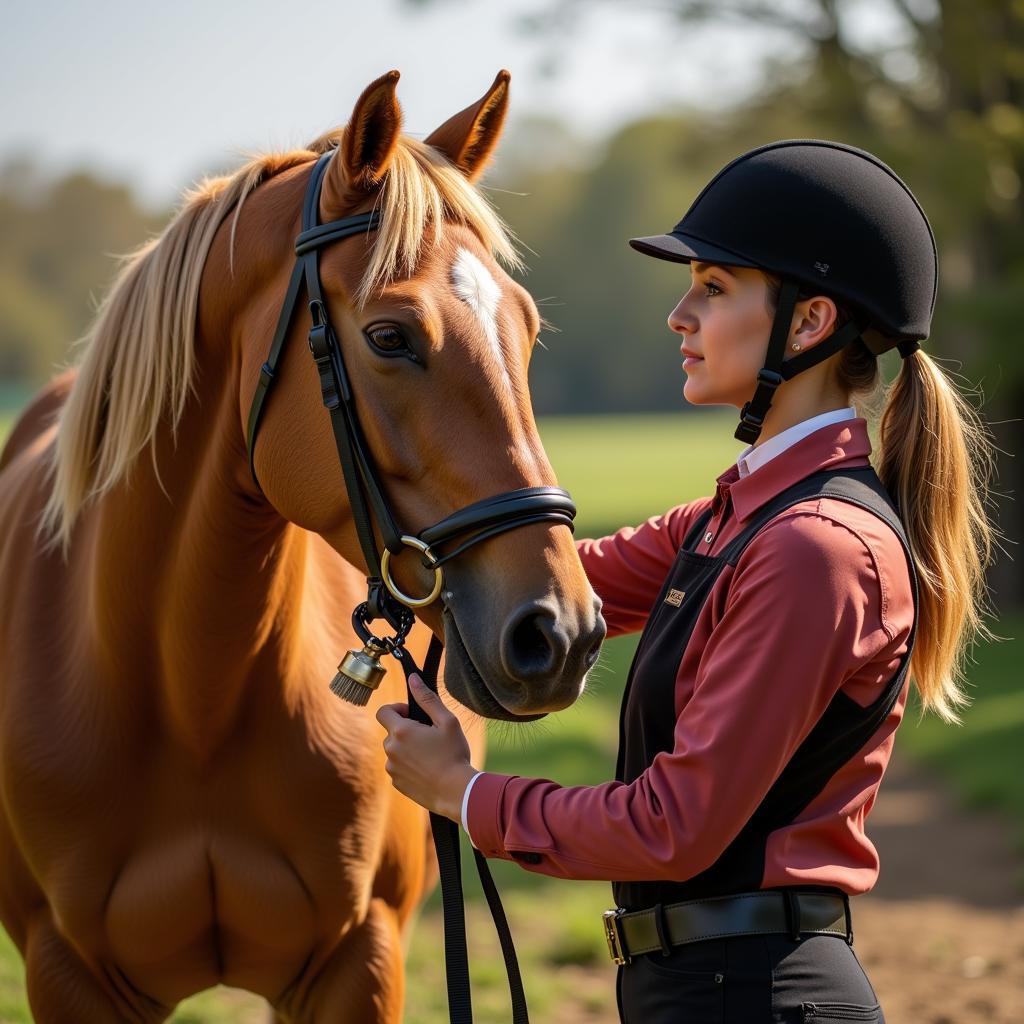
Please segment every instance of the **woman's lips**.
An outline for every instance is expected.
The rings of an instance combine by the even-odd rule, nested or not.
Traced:
[[[682,365],[684,369],[691,367],[703,361],[702,357],[687,356],[684,360]]]

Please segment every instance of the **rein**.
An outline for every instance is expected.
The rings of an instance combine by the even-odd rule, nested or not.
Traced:
[[[505,492],[469,505],[415,534],[402,533],[392,515],[357,417],[352,388],[335,331],[331,325],[319,275],[320,248],[379,227],[380,215],[376,210],[319,225],[319,200],[324,175],[334,150],[324,153],[314,165],[303,201],[302,228],[295,242],[296,260],[267,359],[261,368],[248,419],[247,444],[250,469],[258,487],[254,464],[255,443],[260,422],[289,330],[304,289],[311,319],[308,344],[319,374],[322,401],[329,413],[348,497],[367,570],[367,599],[353,611],[353,626],[365,646],[344,656],[330,687],[339,697],[363,705],[386,674],[379,659],[387,653],[399,660],[406,677],[417,671],[436,693],[442,642],[433,635],[422,673],[403,644],[414,622],[413,610],[440,600],[445,605],[443,565],[476,544],[509,530],[542,521],[573,527],[576,508],[568,492],[556,487],[528,487]],[[451,1024],[471,1024],[472,1015],[461,877],[459,826],[445,816],[429,814],[440,871],[444,917],[445,954]],[[514,1024],[528,1024],[528,1015],[522,982],[508,924],[484,856],[474,847],[475,862],[504,954],[511,993]],[[430,592],[417,598],[403,593],[391,576],[390,560],[406,546],[419,552],[423,566],[435,574]],[[428,725],[429,719],[406,686],[411,718]],[[376,636],[369,627],[381,618],[395,631],[391,636]],[[439,547],[462,540],[446,554],[438,554]],[[383,540],[383,550],[378,552],[374,522]]]

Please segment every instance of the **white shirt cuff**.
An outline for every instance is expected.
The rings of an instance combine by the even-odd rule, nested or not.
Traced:
[[[461,806],[461,820],[462,826],[467,835],[469,835],[467,818],[469,797],[474,784],[483,772],[479,770],[468,782],[463,795]]]

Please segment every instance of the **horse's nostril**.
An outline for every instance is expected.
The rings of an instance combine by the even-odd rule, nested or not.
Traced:
[[[601,646],[601,642],[599,641],[588,651],[585,657],[585,668],[589,671],[597,661],[599,657]]]
[[[558,670],[564,660],[568,645],[559,628],[553,614],[546,609],[531,606],[520,613],[507,631],[504,652],[505,667],[510,676],[527,683],[547,677]]]
[[[545,632],[538,622],[538,616],[531,616],[519,624],[513,632],[513,643],[520,658],[525,661],[546,660],[550,653],[550,646]]]

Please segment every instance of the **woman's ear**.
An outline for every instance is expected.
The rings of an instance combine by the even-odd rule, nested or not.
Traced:
[[[792,343],[800,344],[802,351],[806,351],[834,333],[838,312],[835,302],[827,296],[820,295],[798,301],[794,309],[793,322],[787,347],[787,355],[793,355]]]
[[[476,180],[483,172],[489,161],[502,131],[508,107],[508,85],[511,76],[507,70],[501,70],[484,97],[452,117],[425,139],[425,143],[438,149],[472,181]]]

